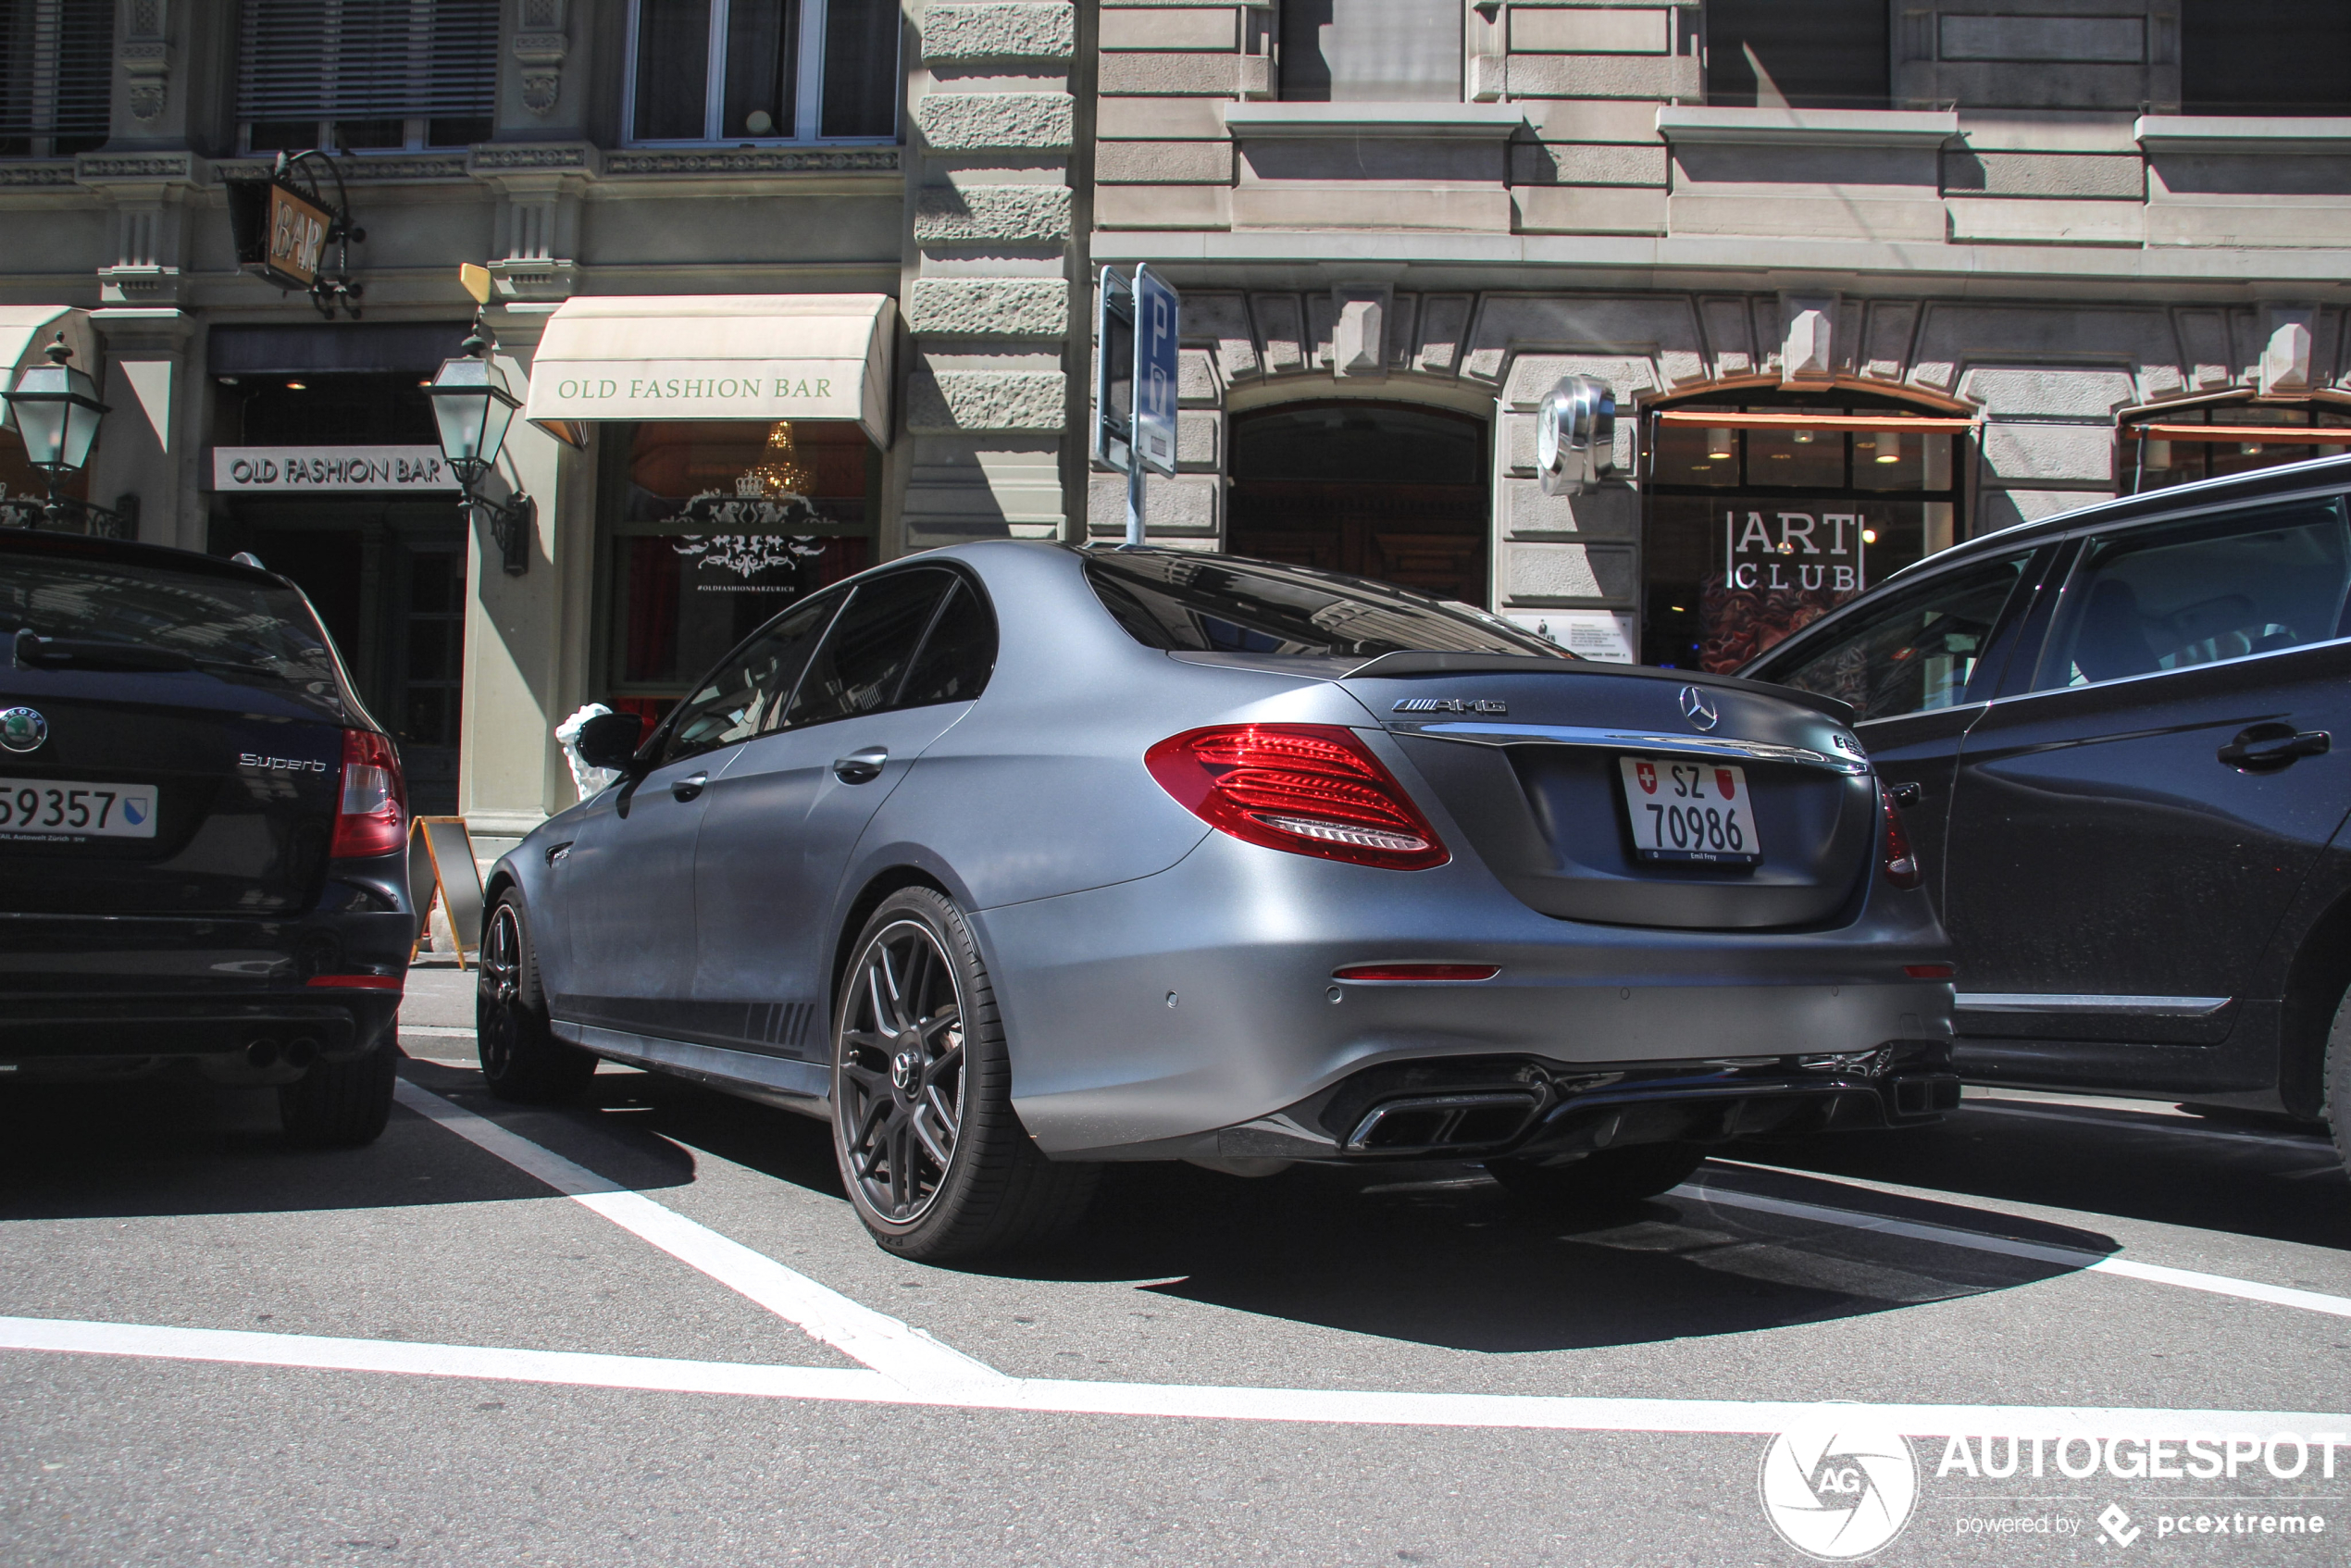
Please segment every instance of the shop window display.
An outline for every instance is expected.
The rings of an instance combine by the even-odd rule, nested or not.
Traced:
[[[1786,636],[1910,563],[1951,543],[1958,499],[1954,437],[1947,432],[1900,429],[1905,413],[1847,405],[1776,403],[1766,405],[1723,404],[1723,415],[1815,413],[1824,419],[1887,417],[1885,429],[1840,429],[1785,423],[1749,427],[1651,422],[1647,443],[1643,663],[1720,673],[1735,670]]]
[[[872,561],[868,509],[872,447],[852,424],[650,423],[638,426],[628,443],[627,479],[611,541],[607,666],[610,705],[653,718],[665,713],[691,681],[758,628],[801,597],[861,571]]]

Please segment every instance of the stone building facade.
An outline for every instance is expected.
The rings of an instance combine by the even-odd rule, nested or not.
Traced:
[[[1178,473],[1148,485],[1153,541],[1322,562],[1479,604],[1600,656],[1719,664],[1738,651],[1723,605],[1773,557],[1822,595],[1960,537],[2135,488],[2321,450],[2351,416],[2343,280],[2351,275],[2351,9],[2316,0],[1365,0],[1076,5],[1058,0],[10,0],[0,7],[0,72],[18,84],[0,141],[0,321],[20,363],[55,327],[86,347],[112,406],[86,491],[139,497],[141,537],[314,571],[397,728],[417,715],[412,768],[493,843],[572,799],[552,726],[588,700],[659,711],[735,631],[827,574],[966,538],[1107,538],[1122,529],[1122,479],[1088,467],[1090,278],[1147,262],[1184,292]],[[486,264],[501,359],[538,422],[516,421],[499,482],[538,504],[521,575],[448,490],[239,489],[236,453],[431,444],[418,382],[465,333],[459,262]],[[268,174],[278,148],[340,147],[362,312],[333,317],[237,268],[225,182]],[[1602,378],[1622,405],[1616,477],[1583,497],[1545,497],[1532,473],[1535,403],[1565,373]],[[374,81],[330,103],[301,84],[442,28],[413,102]],[[739,363],[797,393],[861,354],[867,403],[723,402]],[[613,418],[589,396],[601,379],[686,392]],[[399,12],[407,31],[353,44],[361,20]],[[759,510],[762,497],[804,492],[806,511]],[[31,482],[0,434],[0,480]]]

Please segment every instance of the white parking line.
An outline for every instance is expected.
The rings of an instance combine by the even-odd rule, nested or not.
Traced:
[[[637,1192],[629,1190],[403,1078],[394,1090],[402,1104],[545,1184],[880,1374],[911,1387],[1000,1378],[1001,1375],[890,1316],[872,1310]]]
[[[914,1388],[878,1373],[0,1316],[0,1350],[510,1381],[552,1385],[962,1409],[1271,1422],[1681,1434],[1770,1434],[1832,1417],[1841,1424],[1879,1425],[1914,1436],[1975,1435],[2175,1438],[2289,1431],[2344,1443],[2351,1418],[2341,1413],[2117,1408],[1623,1399],[1176,1386],[1001,1377]]]
[[[1961,1111],[2096,1126],[2110,1130],[2138,1132],[2160,1138],[2188,1137],[2308,1149],[2330,1148],[2329,1140],[2311,1135],[2265,1134],[2176,1124],[2189,1119],[2168,1114],[2158,1121],[2155,1115],[2143,1114],[2138,1120],[2129,1119],[2130,1114],[2100,1116],[2044,1110],[2023,1105],[2001,1104],[1972,1100],[1963,1101]]]
[[[2015,1239],[1944,1226],[1901,1220],[1801,1202],[1779,1200],[1707,1185],[1690,1184],[1674,1189],[1677,1193],[1721,1205],[1830,1224],[1851,1229],[1897,1236],[2058,1265],[2076,1272],[2103,1273],[2157,1284],[2351,1318],[2351,1298],[2146,1263],[2109,1254]]]

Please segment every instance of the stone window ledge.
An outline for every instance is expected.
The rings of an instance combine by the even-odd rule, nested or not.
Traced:
[[[1812,147],[1925,148],[1957,140],[1959,131],[1957,111],[1893,111],[1767,108],[1666,106],[1657,109],[1657,131],[1670,143],[1679,144],[1773,144]]]
[[[2344,154],[2351,151],[2351,118],[2178,116],[2145,116],[2135,119],[2134,138],[2149,152],[2254,155],[2273,154]]]
[[[1505,140],[1526,126],[1523,108],[1501,104],[1256,102],[1225,104],[1225,123],[1232,135],[1255,139],[1281,137],[1301,138],[1462,139]]]

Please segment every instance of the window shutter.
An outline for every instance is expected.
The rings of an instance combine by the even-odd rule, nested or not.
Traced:
[[[494,112],[498,26],[497,0],[245,0],[238,87],[238,117],[244,122],[479,118]]]
[[[0,0],[0,138],[11,140],[39,136],[91,146],[104,141],[108,133],[114,9],[113,0]]]

